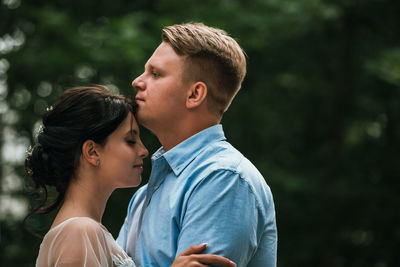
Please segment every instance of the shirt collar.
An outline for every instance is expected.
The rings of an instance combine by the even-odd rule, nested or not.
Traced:
[[[193,159],[202,151],[209,145],[217,141],[221,141],[226,140],[223,130],[222,125],[218,124],[205,129],[198,133],[190,137],[166,152],[165,153],[162,147],[154,153],[152,158],[156,159],[162,156],[165,158],[175,175],[178,176]]]

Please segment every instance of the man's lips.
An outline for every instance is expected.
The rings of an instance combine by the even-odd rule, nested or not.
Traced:
[[[136,97],[135,100],[138,101],[144,101],[144,99],[139,97]]]

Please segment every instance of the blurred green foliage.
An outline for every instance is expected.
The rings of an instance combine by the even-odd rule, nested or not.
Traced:
[[[24,178],[23,163],[24,151],[34,139],[42,114],[61,92],[72,85],[105,84],[116,92],[132,96],[131,80],[142,72],[144,63],[160,42],[160,31],[163,26],[197,20],[224,29],[237,39],[248,55],[248,73],[241,90],[223,120],[227,138],[252,161],[264,175],[274,194],[279,234],[278,266],[396,266],[396,253],[400,247],[399,184],[400,165],[396,163],[400,155],[400,2],[393,0],[336,1],[326,0],[206,0],[200,1],[178,0],[116,0],[112,1],[42,0],[2,0],[0,7],[0,179],[0,266],[33,266],[41,241],[24,230],[21,221],[28,210],[36,205],[39,196],[27,193],[29,182]],[[115,237],[123,221],[129,200],[135,189],[116,190],[109,202],[102,221]],[[29,222],[32,229],[44,235],[53,218],[53,214],[46,217],[34,217]],[[151,153],[160,145],[152,134],[142,128],[142,138]],[[145,182],[149,176],[150,162],[148,158],[143,176]]]

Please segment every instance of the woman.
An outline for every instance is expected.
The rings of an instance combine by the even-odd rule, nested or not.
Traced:
[[[108,199],[114,189],[118,188],[138,186],[141,181],[141,173],[143,169],[143,159],[149,154],[139,138],[139,128],[134,117],[135,104],[126,98],[111,94],[105,87],[95,86],[69,89],[60,96],[53,108],[44,115],[43,127],[38,136],[38,142],[28,152],[25,164],[27,173],[32,179],[37,189],[44,190],[44,203],[47,199],[47,186],[54,186],[58,192],[58,198],[49,206],[41,206],[31,213],[47,214],[62,204],[50,229],[43,239],[35,266],[135,266],[134,262],[117,244],[111,235],[101,223],[102,216]],[[227,266],[235,266],[235,264],[227,259],[216,255],[196,254],[205,249],[205,244],[191,247],[177,257],[171,266],[208,266],[204,264],[221,264]]]

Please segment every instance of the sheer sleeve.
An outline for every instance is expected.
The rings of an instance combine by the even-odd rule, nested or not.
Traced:
[[[36,265],[38,267],[47,267],[51,266],[59,267],[86,266],[84,267],[101,266],[114,266],[113,261],[114,258],[124,259],[128,257],[118,246],[108,231],[100,224],[89,218],[71,218],[49,231],[42,243]]]

